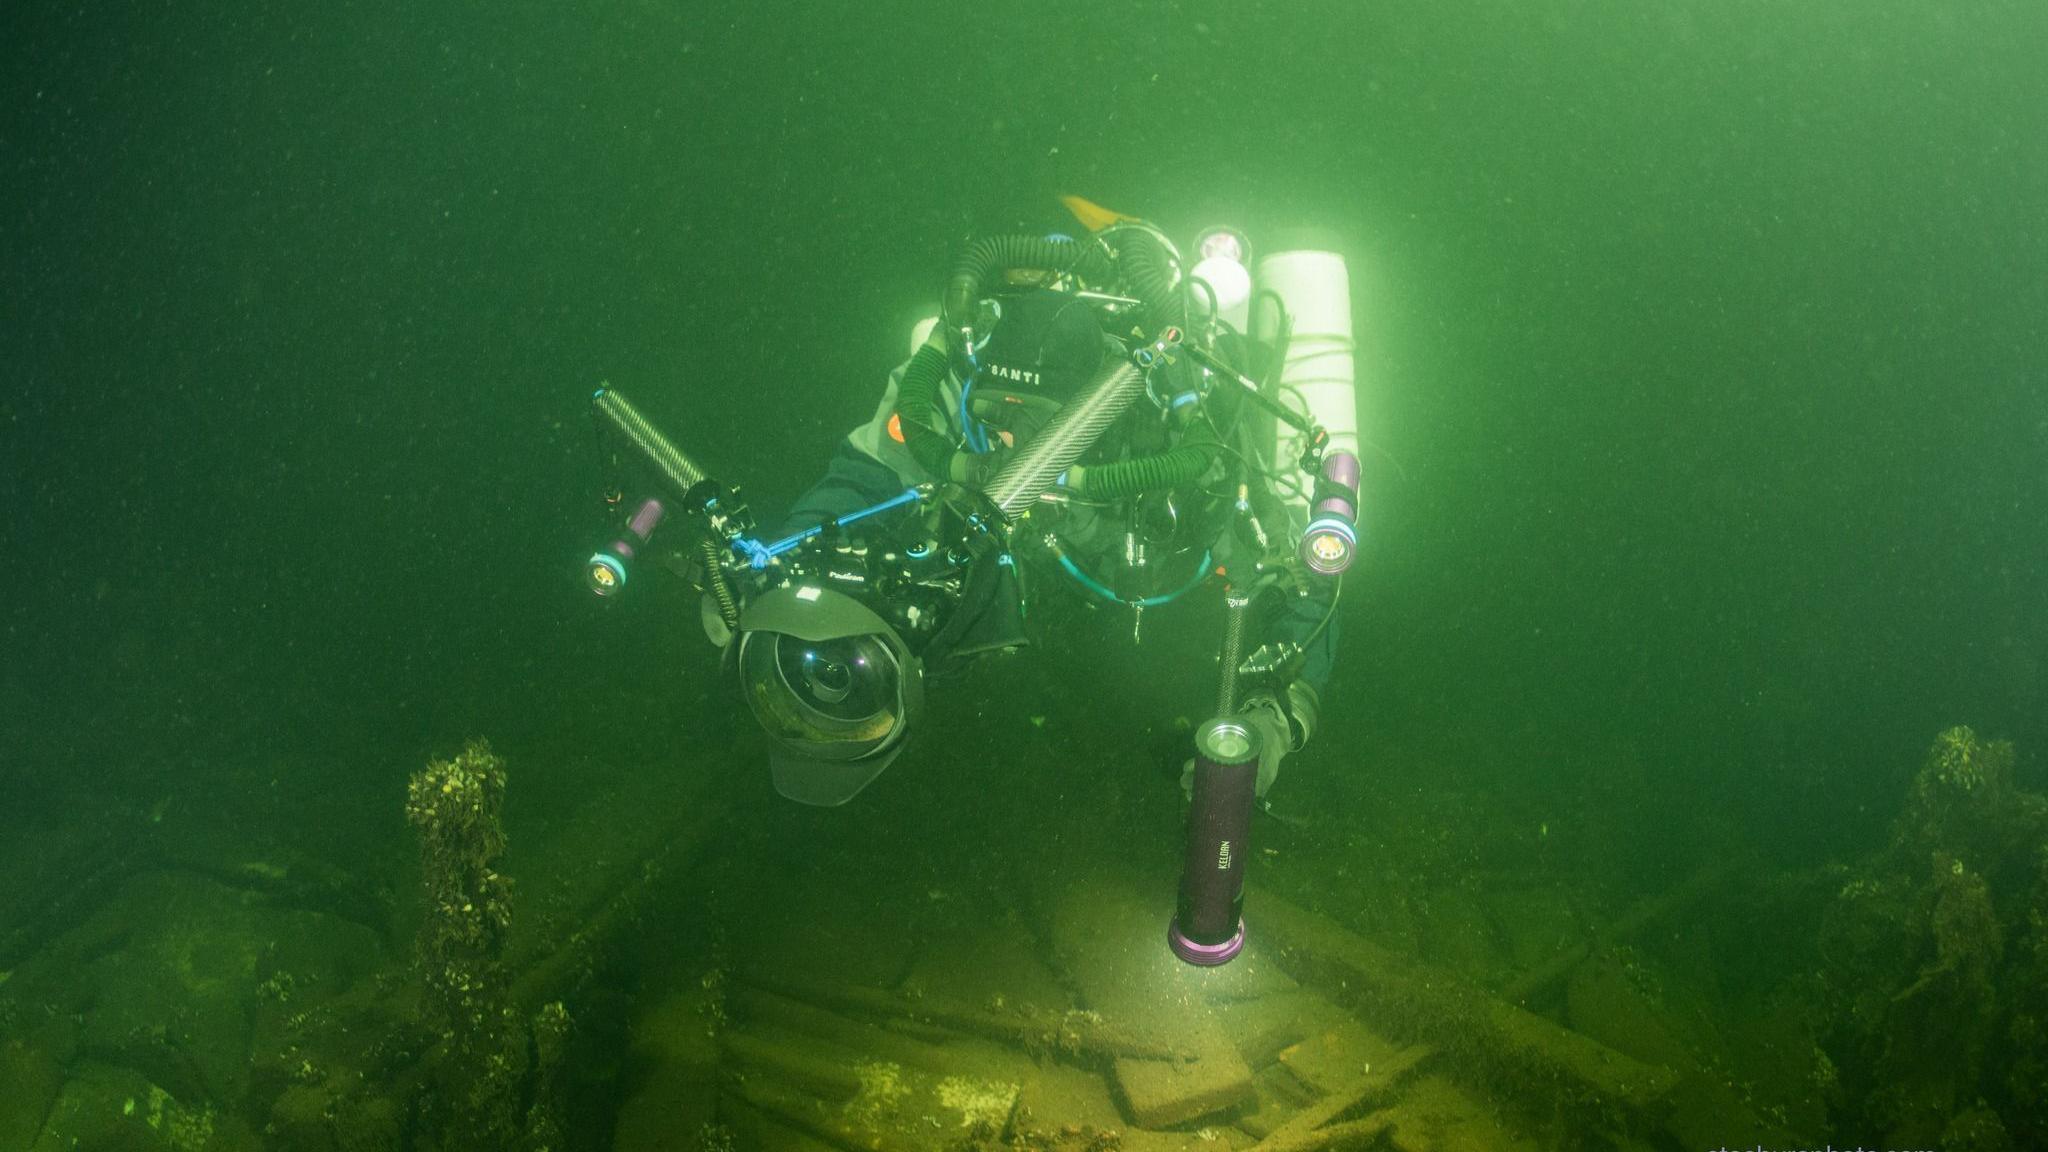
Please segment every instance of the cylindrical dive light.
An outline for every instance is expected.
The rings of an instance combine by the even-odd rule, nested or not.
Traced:
[[[1345,571],[1351,563],[1356,549],[1356,525],[1360,466],[1356,455],[1339,451],[1326,456],[1315,486],[1309,523],[1300,542],[1299,555],[1305,565],[1320,575],[1331,576]]]
[[[609,596],[623,587],[627,580],[628,568],[638,548],[646,543],[665,514],[664,505],[657,499],[648,499],[642,503],[629,520],[624,533],[590,558],[586,570],[587,584],[598,596]]]
[[[1232,960],[1243,947],[1242,892],[1251,816],[1254,805],[1260,746],[1259,733],[1239,717],[1223,716],[1211,720],[1198,730],[1185,861],[1176,913],[1169,930],[1169,947],[1182,961],[1199,966],[1219,966]]]

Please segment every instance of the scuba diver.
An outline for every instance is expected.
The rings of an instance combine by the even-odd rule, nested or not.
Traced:
[[[1215,586],[1227,605],[1215,718],[1201,728],[1182,784],[1191,792],[1190,877],[1175,930],[1175,951],[1193,963],[1224,963],[1243,941],[1235,913],[1244,824],[1288,756],[1313,735],[1336,647],[1339,584],[1356,548],[1358,465],[1348,277],[1342,258],[1324,251],[1280,251],[1254,264],[1244,235],[1214,228],[1197,239],[1191,267],[1166,232],[1148,222],[1065,197],[1086,235],[994,235],[971,240],[951,268],[936,317],[922,324],[871,420],[853,431],[770,539],[761,539],[737,489],[712,478],[608,385],[593,397],[597,421],[622,480],[606,496],[625,511],[623,528],[586,565],[590,588],[606,596],[624,587],[637,558],[656,557],[703,590],[703,624],[771,743],[771,776],[782,795],[814,806],[846,803],[902,753],[923,706],[925,684],[984,654],[1027,644],[1026,605],[1061,585],[1130,612],[1135,635],[1149,611]]]

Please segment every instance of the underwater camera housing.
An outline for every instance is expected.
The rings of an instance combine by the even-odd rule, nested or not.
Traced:
[[[741,688],[750,710],[774,745],[770,760],[774,786],[785,797],[811,805],[836,806],[851,799],[895,760],[923,703],[923,666],[894,627],[858,599],[807,580],[772,588],[753,598],[742,613],[736,651]]]
[[[825,533],[805,541],[768,570],[740,616],[737,638],[731,647],[746,704],[773,745],[770,758],[774,787],[787,799],[810,805],[837,806],[851,800],[899,756],[922,715],[927,672],[997,647],[1021,645],[1021,598],[1006,554],[941,548],[924,538],[905,545]]]
[[[759,540],[737,490],[720,483],[665,438],[624,396],[606,386],[592,396],[595,421],[627,485],[653,493],[627,500],[622,487],[609,502],[634,511],[585,566],[590,590],[609,599],[626,587],[629,561],[657,555],[703,592],[707,635],[726,652],[749,708],[771,741],[771,772],[778,792],[801,803],[831,806],[849,801],[899,755],[923,707],[925,671],[992,649],[1022,645],[1021,591],[1007,553],[993,534],[969,530],[949,504],[937,536],[924,516],[888,516],[928,505],[935,493],[930,485],[912,485],[886,501],[774,540]],[[985,506],[970,516],[997,516]]]

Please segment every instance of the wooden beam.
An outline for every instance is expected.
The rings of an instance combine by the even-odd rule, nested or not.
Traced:
[[[1526,1099],[1548,1112],[1574,1113],[1596,1127],[1625,1117],[1653,1126],[1662,1110],[1660,1101],[1677,1079],[1673,1070],[1641,1063],[1542,1017],[1496,999],[1483,990],[1376,945],[1323,916],[1260,889],[1247,895],[1246,920],[1275,947],[1273,955],[1298,979],[1353,1007],[1372,1028],[1403,1042],[1432,1044],[1448,1059],[1481,1078],[1493,1093]]]

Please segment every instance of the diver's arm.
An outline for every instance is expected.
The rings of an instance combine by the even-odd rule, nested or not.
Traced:
[[[942,338],[937,333],[917,351],[906,366],[899,387],[894,423],[906,449],[930,478],[980,488],[1007,460],[1007,452],[999,446],[983,453],[958,447],[957,432],[941,401],[950,372]]]
[[[1334,614],[1340,585],[1334,580],[1316,582],[1302,596],[1284,583],[1277,592],[1285,600],[1257,635],[1263,646],[1278,640],[1297,650],[1289,674],[1250,693],[1242,701],[1239,713],[1261,731],[1262,746],[1254,793],[1262,800],[1276,779],[1283,759],[1306,746],[1320,723],[1321,702],[1336,647],[1338,624]]]
[[[894,424],[900,430],[904,447],[930,475],[939,479],[950,478],[954,459],[959,453],[939,401],[942,387],[949,373],[948,360],[943,337],[936,331],[916,352],[906,366],[898,388]]]
[[[903,493],[905,484],[894,470],[842,440],[823,477],[799,497],[777,529],[778,536],[787,536],[882,503]]]

